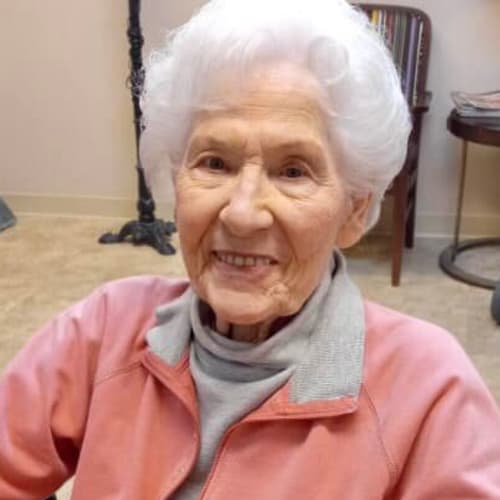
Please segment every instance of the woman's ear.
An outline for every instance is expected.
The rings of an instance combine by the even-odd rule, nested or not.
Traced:
[[[341,228],[340,228],[337,239],[337,246],[342,249],[351,247],[361,239],[365,232],[367,216],[373,199],[372,194],[368,193],[367,195],[361,197],[351,198],[350,203],[350,212]]]

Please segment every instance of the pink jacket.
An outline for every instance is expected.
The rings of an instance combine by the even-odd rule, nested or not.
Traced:
[[[358,396],[346,396],[327,401],[291,402],[287,385],[225,433],[201,498],[209,500],[286,499],[399,500],[500,499],[500,415],[494,401],[465,354],[451,336],[434,326],[370,303],[365,304],[366,331],[363,382]],[[0,383],[0,500],[41,499],[75,474],[73,500],[166,499],[183,482],[195,462],[199,444],[197,403],[186,352],[175,366],[169,366],[149,350],[144,335],[154,324],[154,309],[180,295],[186,288],[186,282],[140,277],[108,284],[52,321],[37,334],[9,365]]]

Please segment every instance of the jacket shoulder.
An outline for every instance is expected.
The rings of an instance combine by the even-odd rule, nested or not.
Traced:
[[[133,276],[110,281],[97,288],[96,292],[114,304],[114,305],[126,307],[131,302],[137,305],[144,303],[147,304],[158,305],[173,300],[184,293],[189,284],[186,279],[178,278],[170,278],[161,276],[149,275],[141,275],[139,276]]]
[[[467,355],[458,341],[452,334],[445,329],[435,324],[402,313],[372,302],[365,302],[366,344],[366,362],[369,366],[378,367],[387,366],[388,362],[402,366],[418,365],[419,369],[442,366],[449,370],[457,369],[461,371],[472,366]]]
[[[479,385],[483,386],[482,381],[467,355],[455,337],[443,328],[424,320],[419,319],[371,302],[365,302],[365,319],[366,333],[363,380],[363,386],[370,396],[380,415],[393,411],[397,407],[402,408],[406,405],[411,408],[414,415],[418,412],[423,412],[431,407],[435,398],[454,380],[459,382],[459,386]]]
[[[456,338],[445,329],[429,322],[404,314],[374,303],[366,302],[365,310],[366,338],[364,368],[364,386],[373,396],[379,407],[386,406],[387,400],[385,393],[389,391],[396,399],[404,396],[410,406],[411,401],[418,401],[425,406],[431,407],[434,399],[451,387],[464,391],[488,391],[472,362]],[[406,399],[411,394],[413,399]]]
[[[482,427],[492,429],[500,423],[500,415],[493,398],[465,351],[453,335],[437,325],[400,313],[368,301],[365,305],[366,339],[363,385],[364,395],[368,398],[376,419],[381,438],[400,471],[410,454],[421,456],[415,451],[421,448],[437,454],[440,446],[449,446],[453,443],[466,443],[467,439],[475,440],[473,428]],[[460,431],[449,426],[449,422],[456,421],[456,415],[462,415]]]
[[[122,369],[138,361],[146,346],[146,334],[156,323],[156,310],[161,306],[173,301],[182,295],[188,289],[189,283],[186,279],[174,279],[158,276],[134,276],[109,282],[98,288],[93,295],[97,295],[100,306],[94,309],[101,318],[99,322],[101,326],[101,342],[98,367],[96,376],[97,380],[108,377],[114,372]]]

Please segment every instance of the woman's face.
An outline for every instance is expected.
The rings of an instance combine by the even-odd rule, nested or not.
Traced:
[[[256,325],[269,324],[277,318],[295,314],[314,291],[327,267],[335,246],[344,247],[354,243],[362,234],[367,200],[353,202],[347,195],[335,161],[330,153],[326,129],[318,103],[318,91],[310,77],[296,70],[282,75],[254,77],[234,104],[220,110],[200,113],[192,130],[183,162],[176,176],[176,219],[184,259],[192,284],[198,295],[212,307],[218,319],[236,325]],[[232,91],[228,85],[227,96]]]

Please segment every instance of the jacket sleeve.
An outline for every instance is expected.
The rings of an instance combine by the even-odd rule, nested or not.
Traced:
[[[104,294],[99,289],[88,298],[72,307],[51,321],[36,334],[9,364],[0,380],[0,499],[18,500],[39,499],[56,491],[59,486],[74,473],[84,430],[86,418],[91,396],[92,385],[104,322],[106,305]]]
[[[448,345],[448,349],[440,353],[447,355],[439,360],[430,361],[429,365],[421,371],[420,379],[428,379],[434,388],[432,398],[426,402],[426,410],[407,458],[403,466],[400,480],[393,498],[400,500],[452,499],[471,498],[496,500],[500,499],[500,414],[498,406],[479,375],[466,355],[458,345]]]

